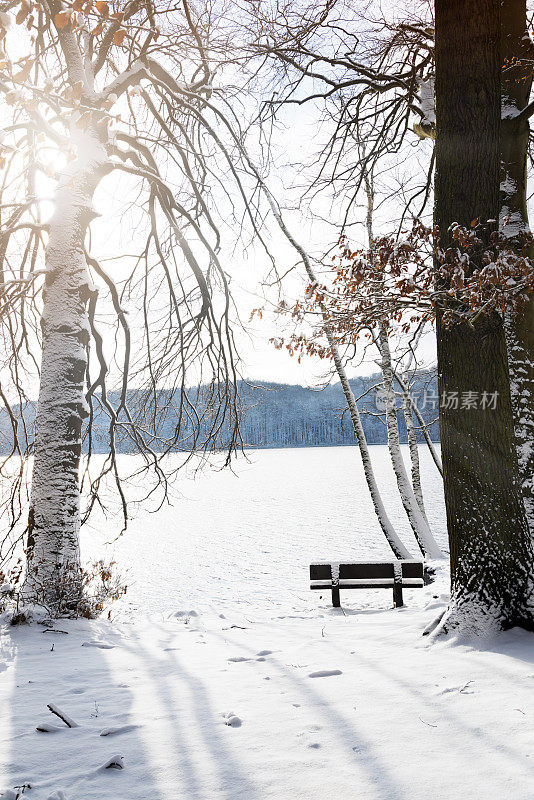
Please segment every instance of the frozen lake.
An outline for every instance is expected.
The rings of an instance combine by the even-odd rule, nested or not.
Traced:
[[[113,544],[104,547],[106,558],[115,558],[129,587],[123,606],[164,614],[181,607],[214,611],[239,605],[242,612],[301,613],[317,607],[318,597],[308,589],[308,566],[311,561],[392,557],[376,519],[365,482],[358,449],[354,447],[255,450],[237,461],[233,472],[208,470],[189,480],[183,475],[171,506],[163,507],[158,513],[138,512],[124,535]],[[386,446],[373,446],[371,452],[376,474],[390,518],[415,557],[420,555],[399,498]],[[442,547],[446,547],[446,529],[441,479],[425,446],[420,447],[424,495],[429,521]],[[83,535],[84,558],[102,554],[101,543],[117,531],[96,518]],[[390,602],[389,592],[374,593],[375,604],[381,596],[386,607]],[[346,595],[347,603],[358,602],[360,593],[351,592]],[[409,465],[408,447],[404,448],[405,462]]]
[[[477,644],[434,640],[421,634],[445,609],[449,594],[446,563],[433,584],[405,593],[406,606],[393,609],[391,590],[342,592],[342,609],[332,609],[329,596],[308,589],[308,563],[317,558],[391,557],[380,533],[367,494],[356,448],[258,451],[237,463],[237,476],[228,471],[207,472],[194,481],[180,480],[181,497],[157,514],[140,513],[122,538],[107,549],[128,572],[128,596],[112,607],[112,620],[61,620],[62,636],[40,626],[4,626],[0,633],[0,706],[5,709],[0,730],[0,795],[16,798],[15,787],[30,784],[32,800],[120,798],[126,800],[309,800],[321,785],[343,800],[355,794],[367,800],[533,799],[531,706],[534,652],[533,635],[514,629]],[[398,500],[386,447],[373,447],[372,456],[391,517],[415,556],[417,551]],[[438,474],[422,449],[428,514],[443,544],[444,516]],[[117,531],[117,519],[105,525],[95,518],[93,530],[84,532],[86,556],[97,554],[101,540]],[[46,707],[52,701],[78,723],[74,730],[61,725],[51,733],[37,733],[36,726],[55,722]],[[121,467],[134,469],[140,463],[127,455]],[[112,760],[125,766],[119,770],[104,768]]]

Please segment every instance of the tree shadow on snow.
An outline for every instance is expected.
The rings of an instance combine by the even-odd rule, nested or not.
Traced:
[[[13,800],[18,797],[34,800],[156,800],[167,800],[160,791],[158,776],[146,767],[147,741],[143,734],[144,722],[136,712],[132,688],[136,673],[124,666],[123,654],[128,629],[100,621],[62,620],[54,624],[55,632],[37,624],[3,628],[1,641],[0,661],[6,668],[0,674],[0,694],[3,712],[0,733],[0,795]],[[51,703],[77,724],[71,728],[46,708]],[[50,728],[47,732],[37,732],[36,726]],[[115,761],[118,765],[105,768],[109,761]]]
[[[170,786],[169,798],[180,797],[179,788],[189,800],[210,800],[215,797],[230,800],[263,800],[247,772],[241,765],[227,739],[228,731],[220,708],[215,707],[207,686],[199,676],[186,666],[176,653],[177,648],[169,646],[176,642],[176,634],[154,624],[160,635],[157,651],[151,650],[141,641],[136,642],[134,647],[130,644],[132,656],[140,659],[152,688],[154,703],[164,711],[164,723],[169,733],[165,750],[168,768],[174,776]],[[189,718],[185,712],[185,706],[189,711]],[[240,726],[240,720],[236,718],[236,724]]]
[[[373,797],[389,800],[407,800],[414,795],[408,790],[404,791],[390,769],[388,752],[379,751],[355,724],[337,710],[325,704],[324,697],[313,688],[310,681],[304,680],[283,664],[273,654],[269,654],[269,665],[275,667],[282,676],[289,679],[300,696],[322,716],[324,722],[334,734],[345,752],[347,765],[352,763],[365,772],[376,793]],[[202,732],[207,754],[212,759],[220,776],[221,796],[229,800],[264,800],[265,795],[252,786],[243,768],[233,759],[221,733],[220,716],[212,706],[207,690],[202,681],[181,663],[173,653],[174,657],[168,672],[168,678],[164,683],[160,682],[158,689],[164,695],[170,698],[172,681],[176,680],[188,686],[194,698],[197,716],[197,725]],[[255,650],[240,643],[233,643],[232,647],[251,657],[257,655]],[[229,644],[223,633],[211,628],[205,634]],[[269,793],[270,797],[284,799],[293,796],[289,789],[282,795]],[[281,729],[282,749],[285,733]],[[329,778],[325,771],[325,783],[329,785]],[[197,798],[193,790],[189,798]],[[296,764],[295,769],[301,769],[302,764]],[[350,792],[356,788],[351,783]],[[292,742],[288,740],[287,745],[291,748]],[[250,659],[243,655],[244,661]],[[252,739],[248,744],[254,746]]]

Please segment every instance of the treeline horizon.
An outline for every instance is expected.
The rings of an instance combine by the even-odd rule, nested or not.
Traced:
[[[308,388],[300,384],[290,384],[271,381],[253,381],[239,380],[237,386],[239,425],[243,448],[259,449],[322,446],[348,446],[357,444],[340,383],[336,382],[321,389]],[[174,437],[179,416],[180,392],[161,389],[157,392],[158,408],[146,406],[142,389],[131,389],[127,396],[128,406],[136,421],[147,420],[146,431],[151,448],[158,453],[165,449],[165,443]],[[368,444],[388,444],[384,408],[380,393],[381,376],[377,373],[369,376],[359,376],[349,380],[358,404]],[[419,371],[412,380],[411,393],[434,441],[439,441],[437,382],[435,371]],[[91,444],[92,453],[106,453],[110,451],[109,418],[96,397]],[[28,402],[21,413],[20,406],[13,408],[26,429],[22,441],[30,446],[33,441],[36,403]],[[12,424],[6,409],[0,411],[0,454],[11,453],[13,441]],[[136,452],[126,424],[123,431],[116,430],[116,453]],[[179,443],[170,447],[171,451],[188,451],[189,426],[186,420],[182,425]],[[407,442],[406,425],[399,398],[397,414],[401,444]],[[218,436],[217,446],[224,450],[228,442],[228,432],[224,424]],[[207,387],[187,391],[195,403],[206,394]],[[117,399],[114,392],[110,392],[107,399],[114,406]],[[83,452],[88,452],[89,440],[84,436]],[[414,420],[418,437],[423,442],[423,436],[417,428],[418,422]]]

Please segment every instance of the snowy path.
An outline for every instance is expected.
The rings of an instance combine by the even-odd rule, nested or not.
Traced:
[[[69,635],[22,628],[5,631],[1,641],[4,672],[0,680],[2,709],[0,790],[30,782],[32,789],[25,792],[30,800],[61,800],[63,791],[67,800],[178,800],[303,800],[325,796],[371,800],[449,800],[456,797],[532,800],[534,782],[533,692],[534,688],[534,637],[518,631],[508,632],[478,652],[463,646],[431,644],[420,633],[443,605],[432,597],[435,587],[407,594],[409,606],[400,610],[338,612],[313,596],[307,615],[266,618],[183,615],[142,623],[69,622],[61,625]],[[45,708],[52,701],[80,725],[69,730]],[[57,723],[62,729],[53,733],[37,733],[34,726],[43,721]],[[124,770],[101,768],[113,755],[124,757]]]

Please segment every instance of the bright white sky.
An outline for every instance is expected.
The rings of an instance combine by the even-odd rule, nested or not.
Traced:
[[[236,337],[242,362],[241,374],[249,379],[313,385],[324,382],[330,366],[319,359],[305,358],[300,364],[283,349],[278,351],[269,341],[270,337],[287,335],[291,330],[291,322],[274,314],[273,309],[278,297],[276,288],[262,286],[268,270],[268,262],[260,245],[253,243],[244,250],[243,244],[221,261],[230,274],[233,296],[246,331],[236,331]],[[274,138],[274,162],[268,182],[272,191],[285,209],[285,217],[295,237],[313,254],[321,255],[338,237],[337,223],[341,220],[341,210],[325,198],[314,208],[315,218],[294,209],[300,189],[293,184],[306,180],[290,164],[313,163],[314,155],[328,134],[318,126],[318,112],[311,105],[291,106]],[[93,245],[100,254],[116,257],[131,251],[132,229],[122,230],[119,222],[126,198],[119,182],[111,178],[104,181],[95,198],[95,207],[103,216],[93,224],[94,234]],[[289,247],[273,222],[266,236],[276,260],[279,274],[284,274],[296,262],[296,254]],[[307,282],[300,267],[284,281],[283,296],[289,303],[302,295]],[[348,369],[353,374],[368,374],[377,370],[373,360],[377,354],[371,351],[365,359],[359,358]],[[428,366],[434,359],[433,335],[430,331],[422,345],[423,362]],[[383,208],[376,223],[376,230],[389,234],[388,221],[396,216],[391,209]],[[365,244],[363,225],[351,229],[355,244]],[[251,310],[260,307],[265,307],[264,318],[249,322]],[[423,161],[430,156],[428,144],[422,144],[418,153]],[[364,207],[355,210],[354,222],[364,218]],[[42,187],[42,196],[47,196],[53,187],[51,183]],[[121,272],[120,261],[114,261],[113,266],[114,275]],[[130,309],[130,326],[135,322],[135,309]]]

